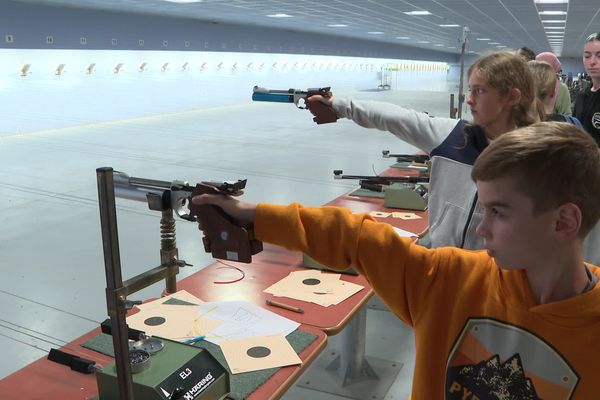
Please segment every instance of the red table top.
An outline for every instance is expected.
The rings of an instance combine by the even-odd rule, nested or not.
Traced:
[[[365,278],[361,276],[342,274],[341,279],[364,286],[364,289],[335,306],[324,307],[316,304],[283,297],[276,297],[262,291],[287,276],[291,272],[305,269],[301,264],[302,257],[300,253],[294,253],[273,245],[265,244],[262,252],[254,256],[252,264],[245,264],[228,262],[225,264],[234,265],[244,271],[245,277],[236,283],[220,284],[213,283],[231,279],[232,275],[241,274],[233,270],[228,270],[224,264],[217,262],[188,277],[183,279],[177,283],[177,290],[184,289],[205,301],[236,300],[242,300],[250,302],[305,325],[309,325],[324,331],[329,335],[337,334],[349,321],[362,305],[372,296],[373,292]],[[273,299],[280,302],[303,309],[304,313],[300,313],[266,305],[266,299]]]

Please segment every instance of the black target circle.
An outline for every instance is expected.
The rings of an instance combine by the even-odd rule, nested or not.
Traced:
[[[314,278],[308,278],[302,281],[302,283],[306,285],[312,286],[320,284],[322,282],[318,279]]]
[[[269,348],[262,346],[256,346],[252,347],[247,350],[247,354],[249,357],[256,358],[263,358],[268,356],[271,354],[271,350]]]
[[[156,317],[150,317],[145,320],[144,319],[144,324],[150,326],[156,326],[164,324],[166,321],[166,319],[162,317],[154,316]]]

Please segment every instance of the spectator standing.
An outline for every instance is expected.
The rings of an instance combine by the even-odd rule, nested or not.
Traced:
[[[592,135],[592,136],[600,146],[600,48],[600,32],[589,35],[584,45],[583,62],[586,72],[591,79],[593,85],[579,93],[576,100],[574,110],[574,116],[580,120],[585,130]]]
[[[535,60],[535,55],[534,51],[527,47],[520,47],[516,52],[516,54],[523,58],[526,62],[530,61]]]
[[[555,103],[553,107],[552,114],[567,115],[572,115],[571,103],[571,98],[569,90],[567,86],[559,80],[557,75],[556,82],[557,94]],[[546,62],[552,66],[556,75],[562,70],[561,64],[556,55],[551,52],[542,52],[535,57],[535,61],[542,61]]]
[[[571,115],[566,115],[553,113],[553,108],[556,102],[557,94],[556,75],[552,66],[544,61],[529,61],[528,66],[534,80],[536,97],[537,101],[539,101],[538,110],[540,113],[540,119],[546,121],[555,121],[571,123],[582,129],[582,123]]]

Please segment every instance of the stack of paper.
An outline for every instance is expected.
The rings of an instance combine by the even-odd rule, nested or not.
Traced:
[[[200,307],[204,302],[196,297],[185,291],[180,291],[168,296],[136,306],[140,311],[126,318],[129,327],[145,332],[148,336],[157,336],[169,339],[182,341],[191,338],[204,335],[221,324],[221,322],[197,315]],[[169,300],[178,300],[179,304],[169,304]]]
[[[148,335],[183,341],[187,339],[204,336],[204,340],[220,345],[232,373],[238,373],[299,364],[303,363],[285,337],[299,327],[299,323],[290,320],[250,303],[241,301],[204,302],[184,290],[171,295],[137,306],[140,311],[126,318],[129,327],[143,331]]]
[[[317,304],[325,307],[338,304],[363,289],[363,286],[349,282],[340,279],[340,274],[323,273],[321,270],[309,270],[292,272],[286,277],[263,291],[278,297],[286,297]]]

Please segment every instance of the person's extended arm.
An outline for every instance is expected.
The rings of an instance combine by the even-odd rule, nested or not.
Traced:
[[[309,97],[308,102],[319,101],[333,108],[338,116],[350,119],[362,126],[368,128],[374,128],[392,133],[399,138],[416,147],[429,153],[443,142],[452,130],[456,127],[460,120],[447,118],[429,117],[427,114],[389,103],[370,101],[357,101],[349,99],[341,99],[330,96],[321,96],[317,95]]]
[[[390,225],[376,222],[366,214],[352,214],[349,210],[335,207],[304,207],[296,203],[286,206],[278,206],[266,204],[255,205],[224,196],[214,196],[204,195],[193,198],[194,203],[217,205],[243,225],[254,225],[254,231],[257,239],[284,247],[293,251],[299,251],[332,268],[342,270],[352,265],[366,277],[375,291],[380,295],[398,316],[411,325],[426,297],[428,289],[434,282],[443,252],[429,250],[413,244],[410,239],[399,237]]]

